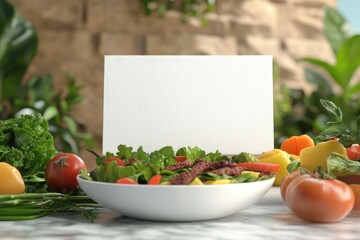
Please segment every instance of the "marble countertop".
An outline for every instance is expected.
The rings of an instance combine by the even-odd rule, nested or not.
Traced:
[[[208,221],[196,222],[178,222],[174,223],[142,221],[129,218],[117,213],[103,209],[98,215],[94,223],[88,221],[75,214],[57,214],[34,220],[24,221],[10,221],[0,222],[0,240],[20,240],[24,239],[49,240],[70,240],[125,239],[152,239],[157,240],[164,239],[168,240],[177,239],[244,239],[248,240],[273,239],[280,239],[293,240],[302,239],[331,240],[360,239],[359,215],[353,213],[341,222],[329,224],[317,224],[305,222],[293,216],[281,200],[279,188],[273,187],[256,205],[225,218]]]

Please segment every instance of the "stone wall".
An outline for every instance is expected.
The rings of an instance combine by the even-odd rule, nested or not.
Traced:
[[[38,31],[39,39],[39,48],[36,58],[27,75],[50,73],[57,79],[57,88],[62,83],[64,72],[69,72],[77,76],[80,82],[86,84],[83,92],[85,99],[75,114],[85,121],[89,131],[97,137],[101,149],[103,94],[103,60],[105,54],[264,54],[272,54],[281,67],[281,74],[280,79],[293,87],[306,87],[303,78],[301,65],[295,60],[301,57],[310,56],[326,59],[333,59],[331,50],[324,38],[322,31],[323,7],[327,5],[336,6],[336,0],[218,0],[216,12],[209,15],[209,26],[204,29],[196,19],[188,24],[181,23],[179,12],[170,12],[164,20],[156,16],[145,17],[137,0],[12,0],[24,17],[30,20]]]

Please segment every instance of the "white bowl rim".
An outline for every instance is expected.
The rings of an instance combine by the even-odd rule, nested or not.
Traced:
[[[233,187],[246,184],[257,184],[267,182],[274,181],[275,177],[275,175],[271,178],[265,180],[249,182],[236,183],[224,184],[218,184],[210,185],[212,184],[196,185],[157,185],[137,184],[122,184],[106,182],[94,181],[87,180],[80,177],[82,176],[78,175],[77,176],[77,180],[80,181],[78,180],[85,182],[95,184],[99,186],[101,185],[105,186],[116,186],[130,188],[174,188],[178,189],[185,188],[218,188],[229,187]]]

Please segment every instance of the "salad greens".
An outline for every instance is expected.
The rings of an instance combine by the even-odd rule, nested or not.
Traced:
[[[112,153],[108,152],[104,155],[96,158],[97,167],[89,175],[84,169],[80,174],[84,179],[105,182],[109,182],[113,183],[122,178],[130,178],[141,184],[146,184],[155,175],[161,175],[161,182],[166,182],[175,176],[181,173],[191,171],[191,166],[187,166],[173,171],[165,168],[179,163],[176,160],[178,156],[186,157],[187,162],[191,165],[199,158],[207,162],[220,162],[225,160],[230,163],[253,162],[258,161],[252,154],[243,152],[231,158],[222,154],[218,151],[207,153],[198,147],[185,147],[181,148],[176,151],[170,146],[166,146],[150,153],[146,153],[141,146],[136,150],[126,145],[120,144],[117,149],[117,153]],[[208,172],[198,175],[204,180],[208,180],[229,179],[233,183],[247,182],[267,179],[273,177],[273,175],[269,175],[257,177],[250,173],[234,176],[230,176],[225,174],[219,175]],[[107,159],[115,157],[125,161],[125,166],[118,165],[116,161],[107,162]]]
[[[39,114],[34,115],[23,115],[16,118],[4,120],[0,121],[0,162],[6,162],[18,169],[22,175],[27,187],[27,192],[31,187],[33,192],[44,187],[44,181],[43,177],[45,168],[47,163],[57,152],[54,146],[54,141],[49,129],[47,121]]]

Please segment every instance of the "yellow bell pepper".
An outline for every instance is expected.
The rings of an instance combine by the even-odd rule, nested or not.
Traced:
[[[259,160],[266,158],[268,158],[275,155],[279,153],[281,153],[285,152],[279,149],[274,149],[263,153],[259,156],[258,157]]]
[[[204,185],[204,183],[197,177],[189,184],[192,185]]]
[[[286,152],[279,149],[275,149],[264,153],[259,156],[259,162],[270,163],[275,163],[280,165],[280,169],[275,175],[274,187],[275,186],[280,186],[282,179],[290,173],[287,171],[287,167],[290,162],[290,155]]]
[[[19,194],[23,193],[25,189],[25,185],[21,175],[19,171],[16,168],[9,164],[4,162],[0,162],[0,194]]]
[[[314,171],[317,166],[321,166],[322,168],[326,169],[327,165],[326,161],[329,155],[333,152],[339,153],[345,157],[347,157],[347,155],[346,148],[337,140],[330,140],[332,141],[323,142],[318,144],[313,147],[305,148],[300,152],[300,166],[309,169],[310,171]]]
[[[232,182],[228,179],[219,179],[217,180],[208,180],[204,182],[205,184],[214,185],[225,184],[229,184]]]

